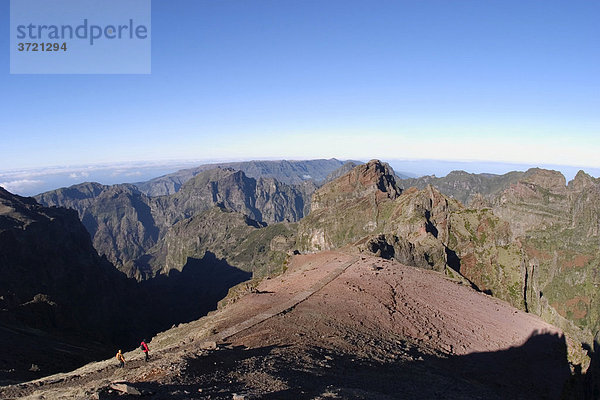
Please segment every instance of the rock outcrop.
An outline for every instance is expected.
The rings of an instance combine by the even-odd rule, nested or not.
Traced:
[[[524,172],[512,172],[504,175],[470,174],[462,172],[454,172],[443,178],[428,177],[401,181],[402,186],[432,184],[444,193],[468,203],[473,208],[462,213],[472,215],[464,220],[469,226],[450,221],[456,232],[448,245],[455,250],[461,264],[461,272],[478,285],[496,295],[498,289],[508,290],[512,298],[521,297],[523,305],[526,309],[557,325],[591,347],[594,335],[600,330],[600,311],[594,306],[600,298],[600,280],[598,247],[600,243],[600,181],[581,171],[567,184],[563,175],[556,171],[534,168]],[[489,239],[490,235],[500,239],[496,248],[476,245],[482,238]],[[473,215],[484,212],[494,216],[484,223]],[[479,253],[484,263],[476,262],[469,254]],[[465,230],[470,230],[472,234],[465,234]],[[507,264],[514,265],[507,270]]]
[[[458,278],[463,277],[480,290],[510,302],[516,307],[534,312],[584,340],[596,333],[598,321],[597,312],[590,307],[598,293],[595,275],[598,217],[598,188],[596,180],[581,173],[568,188],[561,174],[551,171],[533,169],[521,175],[516,182],[504,177],[503,181],[512,181],[503,189],[494,183],[494,190],[483,194],[489,207],[468,208],[431,186],[422,189],[410,188],[400,194],[391,174],[382,163],[371,161],[315,191],[312,212],[300,222],[297,242],[300,250],[307,251],[340,248],[348,245],[411,265],[445,272]],[[569,329],[571,323],[576,323],[580,328]],[[463,175],[470,180],[473,176]]]
[[[114,355],[114,348],[131,348],[145,335],[152,335],[177,323],[193,320],[216,308],[217,302],[226,295],[229,288],[250,278],[251,274],[234,267],[208,251],[198,257],[189,257],[181,267],[162,276],[139,283],[120,272],[104,257],[99,256],[93,246],[88,233],[74,210],[55,207],[43,207],[33,199],[14,195],[0,188],[0,342],[12,345],[3,347],[0,357],[0,381],[30,379],[58,371],[72,369],[91,360]]]
[[[346,162],[334,159],[321,160],[302,160],[254,161],[208,164],[193,168],[183,170],[144,182],[136,183],[139,189],[144,193],[150,196],[158,196],[174,194],[189,180],[201,173],[212,169],[221,168],[225,169],[229,168],[244,172],[246,176],[257,179],[262,178],[272,178],[289,185],[300,184],[309,181],[319,184],[325,180],[327,176]]]
[[[23,371],[33,363],[44,374],[60,369],[68,368],[102,354],[100,343],[113,343],[117,335],[125,344],[134,339],[132,326],[137,325],[144,330],[144,323],[132,311],[131,307],[135,307],[132,284],[105,259],[99,257],[93,247],[88,234],[79,220],[76,211],[59,208],[44,208],[31,199],[15,196],[0,187],[0,319],[2,342],[15,344],[3,347],[1,356],[4,363],[9,364],[18,371]]]
[[[571,376],[566,352],[570,342],[560,330],[499,300],[457,284],[434,272],[405,266],[396,262],[365,255],[360,256],[335,251],[293,257],[286,272],[275,279],[265,279],[225,306],[202,319],[175,327],[154,337],[150,343],[153,357],[146,364],[138,352],[125,353],[126,367],[118,370],[113,359],[91,364],[71,373],[37,382],[0,388],[1,398],[52,398],[69,399],[118,397],[113,388],[116,380],[127,383],[148,398],[155,399],[280,399],[417,399],[442,398],[451,400],[485,398],[486,399],[577,399],[577,386],[568,386]]]
[[[518,307],[524,308],[523,294],[525,269],[519,246],[511,242],[511,232],[507,224],[501,221],[488,210],[470,210],[457,201],[444,195],[430,185],[421,191],[413,187],[402,192],[396,184],[392,170],[386,165],[375,160],[357,167],[347,174],[319,189],[313,196],[313,211],[299,223],[298,246],[302,251],[313,251],[353,245],[362,250],[397,260],[408,265],[440,271],[458,279],[464,277],[481,290],[490,292]],[[491,279],[489,275],[493,269],[495,278]]]
[[[86,183],[41,194],[36,197],[43,205],[68,207],[76,210],[91,236],[95,249],[129,276],[145,280],[158,270],[166,271],[163,266],[156,268],[147,264],[156,248],[164,247],[164,239],[172,242],[173,232],[172,227],[178,223],[194,217],[214,207],[218,207],[245,215],[260,225],[298,221],[308,212],[309,200],[316,187],[311,180],[297,185],[288,185],[271,178],[249,178],[244,172],[226,168],[217,168],[199,173],[184,184],[178,192],[170,196],[151,198],[139,191],[136,186],[124,184],[108,186],[95,183]],[[215,220],[215,227],[220,224]],[[199,236],[210,234],[205,232]]]
[[[132,266],[132,262],[145,254],[148,249],[155,245],[159,237],[161,227],[156,220],[157,216],[153,209],[153,203],[151,199],[142,193],[133,185],[123,184],[108,186],[95,183],[86,183],[60,189],[35,196],[42,205],[71,208],[77,211],[82,222],[91,236],[94,247],[111,262],[123,271],[129,271]]]

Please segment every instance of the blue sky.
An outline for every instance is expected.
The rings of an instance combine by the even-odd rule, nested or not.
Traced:
[[[6,49],[0,53],[0,171],[129,161],[282,158],[425,159],[504,162],[531,165],[567,165],[600,168],[600,1],[425,0],[421,1],[152,0],[152,75],[9,75],[9,8],[7,0],[0,2],[0,46]]]

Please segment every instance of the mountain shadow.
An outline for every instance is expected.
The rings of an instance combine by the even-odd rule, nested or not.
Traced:
[[[461,272],[460,269],[461,264],[460,259],[454,250],[452,250],[447,247],[445,247],[445,251],[446,255],[447,263],[450,268],[459,273]]]
[[[486,352],[450,357],[446,360],[435,360],[436,363],[441,361],[441,365],[444,369],[456,371],[461,378],[467,380],[474,380],[496,388],[507,398],[538,398],[557,399],[562,397],[566,382],[572,377],[567,357],[567,346],[564,336],[545,333],[534,333],[523,345],[495,352]]]
[[[154,278],[140,282],[140,289],[149,295],[150,301],[143,313],[153,320],[154,332],[148,332],[144,335],[149,337],[158,331],[170,328],[173,324],[189,322],[197,319],[216,309],[218,301],[226,296],[230,288],[251,278],[252,274],[230,265],[226,260],[217,258],[214,253],[207,251],[201,259],[189,257],[181,271],[171,270],[168,275],[160,275]]]
[[[588,350],[588,354],[590,355],[591,359],[590,365],[585,375],[584,386],[584,399],[588,400],[596,400],[600,399],[600,334],[597,334],[594,341],[593,350],[594,351]]]
[[[431,398],[458,399],[564,399],[563,387],[570,377],[565,337],[549,334],[534,334],[523,345],[504,350],[455,356],[424,354],[414,347],[397,358],[391,357],[384,361],[371,358],[362,358],[358,355],[319,346],[317,342],[307,346],[293,345],[271,345],[249,349],[240,346],[186,359],[185,376],[178,383],[160,384],[154,382],[138,383],[138,387],[160,394],[181,394],[170,397],[176,399],[203,398],[230,399],[234,393],[243,393],[249,398],[274,399],[296,399],[333,398],[356,399],[427,399]],[[247,374],[260,376],[261,384],[248,385]]]
[[[576,366],[575,372],[567,387],[563,399],[568,400],[574,400],[578,399],[587,400],[600,400],[600,333],[596,335],[593,345],[583,344],[583,348],[587,351],[590,358],[590,364],[586,372],[583,374],[579,365]]]

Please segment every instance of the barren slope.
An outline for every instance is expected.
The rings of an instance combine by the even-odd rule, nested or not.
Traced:
[[[325,252],[293,257],[285,274],[263,281],[233,302],[197,321],[174,328],[155,337],[150,344],[152,359],[146,365],[138,351],[124,354],[128,361],[124,370],[117,369],[114,360],[90,364],[72,373],[53,376],[39,381],[0,389],[0,398],[107,398],[118,397],[107,388],[114,380],[124,380],[146,393],[147,399],[174,398],[231,399],[234,393],[242,393],[248,398],[280,399],[287,398],[301,399],[476,398],[557,398],[570,375],[566,357],[567,347],[565,338],[558,329],[503,302],[446,279],[439,273],[417,269],[379,258],[338,252]],[[202,349],[212,340],[219,344],[218,349]]]

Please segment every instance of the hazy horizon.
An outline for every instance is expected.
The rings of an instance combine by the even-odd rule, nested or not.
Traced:
[[[109,163],[90,165],[68,166],[54,166],[50,167],[7,171],[0,171],[0,185],[10,192],[24,196],[33,196],[44,192],[85,182],[96,182],[107,185],[126,183],[139,183],[184,169],[191,168],[206,164],[247,161],[271,161],[282,160],[286,158],[262,158],[260,159],[188,160],[183,160]],[[500,175],[513,171],[525,171],[530,168],[536,167],[560,171],[565,177],[568,183],[580,169],[595,177],[600,177],[600,168],[580,166],[520,164],[477,161],[421,160],[381,159],[389,164],[397,174],[412,177],[431,175],[442,177],[455,170],[461,170],[471,173],[487,173]],[[362,158],[354,160],[365,162],[373,158]],[[339,160],[346,160],[335,156]],[[297,161],[305,159],[294,159]]]
[[[523,165],[585,165],[600,169],[600,44],[599,2],[558,0],[483,2],[471,0],[375,2],[354,0],[308,1],[242,1],[152,0],[152,74],[146,75],[9,75],[9,51],[0,52],[2,96],[0,100],[0,170],[22,170],[57,165],[82,165],[164,159],[242,159],[275,158],[298,159],[326,158],[359,159],[367,154],[380,159],[486,160],[490,162]],[[0,31],[9,32],[9,18],[1,18]],[[9,2],[0,2],[0,13],[9,15]],[[9,35],[0,35],[0,46],[9,47]]]

